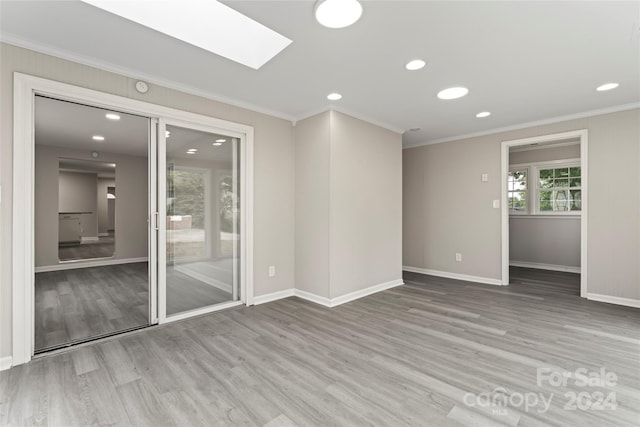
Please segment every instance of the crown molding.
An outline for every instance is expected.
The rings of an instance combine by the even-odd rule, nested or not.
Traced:
[[[244,109],[282,119],[292,122],[296,121],[295,117],[289,114],[227,97],[213,92],[203,90],[198,88],[137,71],[129,68],[118,66],[109,62],[99,60],[99,59],[71,53],[65,50],[58,49],[45,44],[22,38],[8,33],[2,32],[0,35],[0,42],[41,53],[101,70],[121,75],[130,78],[143,81],[170,89]]]
[[[588,111],[567,115],[553,117],[536,121],[528,122],[504,127],[489,129],[489,130],[443,138],[425,141],[420,143],[408,144],[404,145],[402,149],[407,149],[436,144],[455,141],[505,132],[561,122],[590,117],[623,111],[640,108],[640,102],[626,104]]]
[[[387,123],[376,120],[369,117],[349,110],[341,107],[331,106],[327,106],[319,109],[313,110],[302,115],[294,122],[294,127],[298,121],[301,121],[329,111],[335,111],[349,116],[368,123],[385,129],[395,133],[401,134],[405,131]]]

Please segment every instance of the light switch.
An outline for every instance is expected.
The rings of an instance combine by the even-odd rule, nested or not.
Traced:
[[[493,208],[495,209],[499,209],[500,207],[500,201],[498,200],[493,200]]]
[[[488,173],[485,173],[481,174],[481,181],[484,182],[488,182]]]

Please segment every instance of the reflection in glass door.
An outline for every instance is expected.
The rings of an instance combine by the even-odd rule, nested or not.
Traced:
[[[166,207],[161,229],[165,229],[165,249],[159,261],[166,266],[164,273],[166,309],[166,317],[239,300],[240,235],[239,218],[239,139],[225,134],[166,124],[165,133],[166,161],[165,165]]]

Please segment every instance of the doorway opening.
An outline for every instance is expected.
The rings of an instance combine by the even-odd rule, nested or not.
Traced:
[[[502,284],[519,283],[539,283],[543,286],[553,286],[556,291],[586,297],[587,287],[586,250],[587,208],[587,130],[576,131],[502,142]]]

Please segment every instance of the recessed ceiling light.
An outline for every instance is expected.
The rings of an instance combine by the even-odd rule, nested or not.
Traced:
[[[322,25],[329,28],[343,28],[351,25],[358,21],[362,14],[362,5],[356,0],[319,0],[315,7],[315,16],[318,22]]]
[[[405,66],[406,69],[412,71],[418,70],[422,68],[426,65],[425,61],[419,59],[415,59],[407,63]]]
[[[221,143],[227,142],[226,141],[226,139],[217,139],[216,142]]]
[[[490,112],[484,111],[486,112],[481,112],[477,114],[476,115],[477,118],[482,118],[490,116],[491,114]]]
[[[342,97],[342,95],[338,93],[332,93],[327,96],[327,99],[334,101],[340,100]]]
[[[186,154],[189,154],[192,155],[196,153],[193,151],[187,151]]]
[[[92,136],[92,139],[98,141],[104,141],[105,139],[105,137],[100,135],[96,135]]]
[[[221,146],[222,144],[222,142],[215,142],[211,144],[214,146]]]
[[[108,113],[104,116],[108,119],[111,120],[120,120],[120,116],[118,114],[112,113]]]
[[[218,1],[212,0],[189,0],[187,8],[184,1],[164,1],[151,3],[142,1],[83,0],[84,2],[177,39],[257,70],[290,44],[291,40]]]
[[[470,91],[464,87],[453,87],[451,88],[445,89],[439,92],[436,96],[440,99],[447,100],[460,98],[466,95]]]
[[[193,152],[197,152],[198,150],[194,148],[191,148],[186,151]]]
[[[606,83],[596,88],[597,91],[606,91],[614,89],[618,87],[620,85],[617,83]]]

